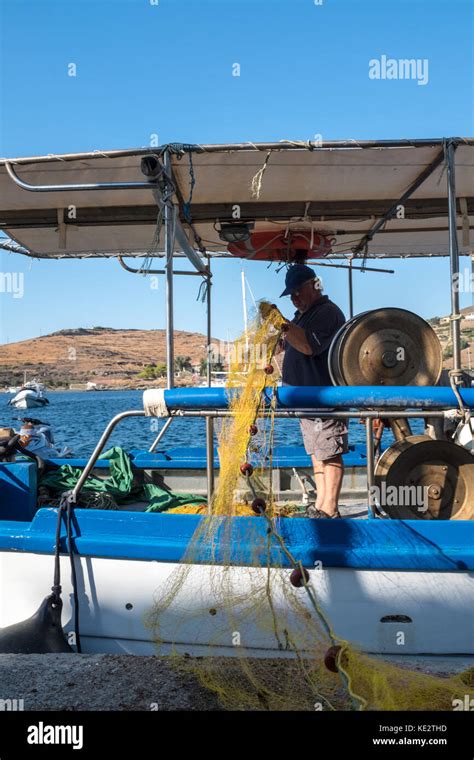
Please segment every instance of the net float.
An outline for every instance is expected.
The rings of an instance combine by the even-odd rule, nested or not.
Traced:
[[[260,514],[266,511],[266,503],[264,499],[260,498],[255,498],[257,499],[254,499],[251,505],[252,510],[257,514]]]
[[[339,670],[337,660],[341,650],[341,646],[331,646],[327,651],[324,658],[324,662],[325,666],[330,672],[337,673]]]
[[[250,463],[246,462],[240,466],[240,471],[242,475],[247,476],[251,476],[253,473],[253,467]]]
[[[274,368],[272,364],[269,364],[265,366],[264,371],[267,375],[273,374],[274,370]]]
[[[310,577],[308,571],[304,568],[297,568],[292,571],[290,578],[290,582],[294,587],[298,588],[304,585],[308,582]]]
[[[258,426],[254,424],[250,425],[250,426],[248,431],[251,436],[255,436],[258,432]]]
[[[252,232],[247,240],[231,242],[228,246],[228,251],[233,255],[245,259],[292,262],[316,258],[323,258],[331,253],[335,240],[332,236],[306,228],[295,229],[287,231],[263,230]]]

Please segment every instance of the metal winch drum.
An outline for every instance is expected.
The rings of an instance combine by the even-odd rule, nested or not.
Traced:
[[[344,324],[333,339],[329,353],[329,366],[332,382],[336,385],[437,385],[442,369],[442,352],[440,343],[435,332],[427,322],[417,315],[404,309],[392,308],[382,308],[358,314]]]
[[[467,449],[448,440],[435,440],[425,435],[412,435],[408,419],[390,417],[389,423],[396,440],[378,459],[375,470],[375,481],[380,497],[380,505],[389,517],[401,519],[474,519],[474,459]],[[331,378],[335,385],[359,385],[428,386],[437,384],[442,370],[442,349],[436,333],[427,322],[414,313],[399,308],[382,308],[358,314],[344,324],[333,339],[329,353],[329,366]]]
[[[433,440],[429,435],[407,436],[404,440],[397,441],[383,452],[378,461],[375,471],[375,481],[383,510],[392,518],[407,519],[472,519],[474,515],[474,463],[472,455],[464,448],[450,441]],[[396,503],[393,503],[392,493],[396,493]]]

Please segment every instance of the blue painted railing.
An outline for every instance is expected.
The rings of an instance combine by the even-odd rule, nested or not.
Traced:
[[[451,408],[459,406],[456,397],[451,387],[361,386],[327,386],[311,387],[284,386],[275,390],[278,408],[297,410],[319,408],[333,408],[338,409],[359,408],[364,409],[376,407],[380,408],[423,409]],[[165,402],[169,410],[218,410],[227,408],[231,394],[239,393],[239,389],[228,390],[224,388],[177,388],[164,391]],[[459,392],[466,407],[474,408],[474,389],[459,388]],[[265,397],[268,403],[272,400],[274,391],[268,388],[265,392]]]

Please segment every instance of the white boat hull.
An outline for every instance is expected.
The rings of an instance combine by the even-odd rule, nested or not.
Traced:
[[[467,572],[431,572],[364,570],[329,568],[309,571],[311,583],[324,612],[330,620],[336,635],[350,641],[364,651],[384,655],[474,655],[474,576]],[[80,601],[80,629],[84,652],[124,652],[132,654],[148,654],[155,651],[153,632],[145,625],[145,618],[172,575],[182,571],[182,564],[83,557],[76,558]],[[227,615],[215,591],[230,583],[243,594],[265,583],[266,569],[250,567],[233,567],[229,568],[193,565],[173,603],[160,617],[161,653],[168,653],[174,644],[177,650],[191,655],[218,654],[231,656],[236,654],[236,631],[241,645],[255,656],[291,656],[291,652],[278,650],[270,618],[267,625],[257,629],[245,605]],[[53,556],[18,552],[0,552],[0,627],[11,625],[32,615],[52,587]],[[73,630],[69,557],[62,557],[63,627],[68,633]],[[280,615],[291,614],[282,595],[276,594],[274,601]],[[305,590],[288,588],[311,610]],[[288,578],[289,570],[274,569],[275,573]],[[388,616],[399,616],[392,622],[380,622]]]
[[[46,399],[33,391],[21,391],[10,401],[10,405],[18,409],[38,408],[44,406],[48,403]]]

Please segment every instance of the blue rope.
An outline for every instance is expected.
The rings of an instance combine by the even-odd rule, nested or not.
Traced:
[[[192,154],[190,151],[189,156],[189,162],[190,184],[190,192],[188,201],[183,204],[183,210],[185,218],[187,222],[191,222],[191,218],[190,209],[192,201],[194,187],[196,182],[195,177],[193,163],[192,158]]]

